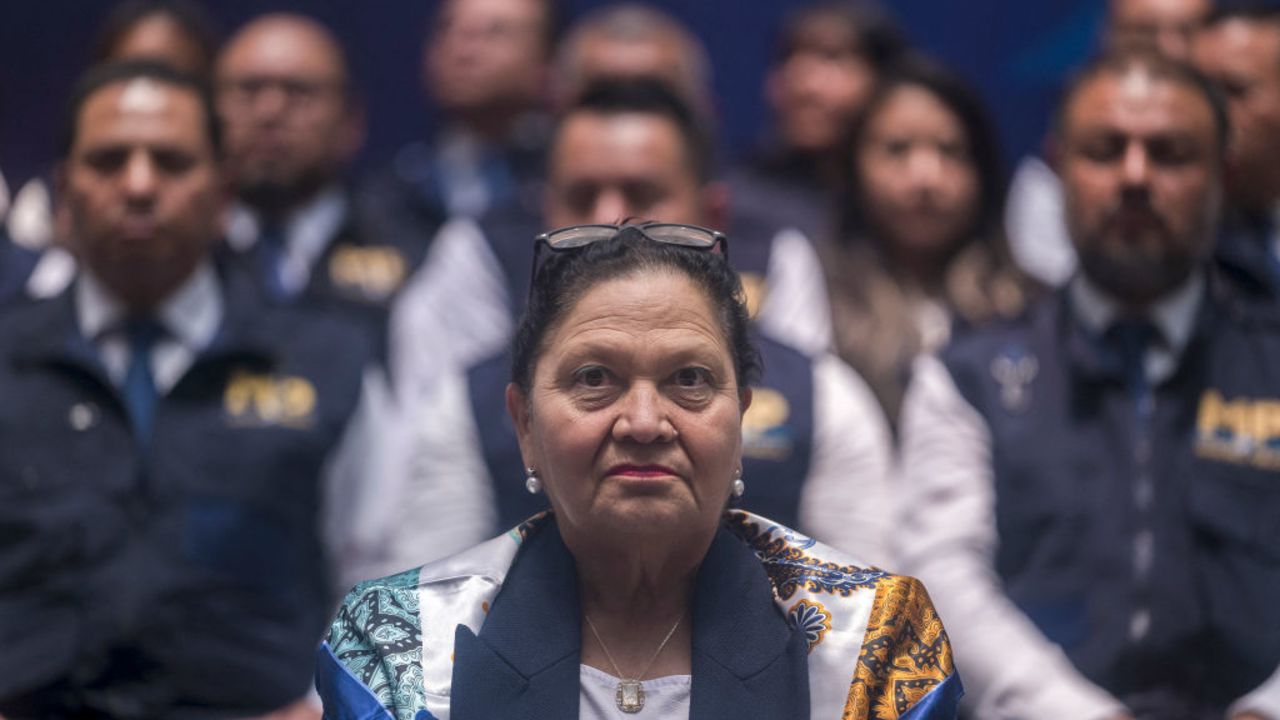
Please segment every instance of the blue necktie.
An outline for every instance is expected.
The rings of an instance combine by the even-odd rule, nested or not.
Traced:
[[[283,268],[286,256],[286,242],[284,230],[278,223],[262,223],[258,239],[258,255],[263,286],[269,300],[278,302],[290,299],[291,295],[283,280]]]
[[[1150,321],[1145,319],[1125,319],[1117,322],[1108,329],[1105,338],[1107,344],[1115,354],[1120,363],[1126,388],[1130,395],[1137,418],[1141,421],[1148,420],[1152,405],[1150,401],[1151,385],[1146,372],[1146,358],[1148,350],[1158,337],[1158,331]]]
[[[125,323],[125,332],[129,348],[129,362],[123,384],[124,397],[134,425],[139,445],[146,448],[151,438],[158,395],[152,370],[151,351],[164,333],[160,325],[152,318],[134,318]]]

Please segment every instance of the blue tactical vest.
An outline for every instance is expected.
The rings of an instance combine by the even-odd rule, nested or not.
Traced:
[[[1280,663],[1280,624],[1273,620],[1280,593],[1280,437],[1280,333],[1272,321],[1245,312],[1215,287],[1202,309],[1195,332],[1174,376],[1154,389],[1147,429],[1136,425],[1133,402],[1113,353],[1075,321],[1065,292],[1044,300],[1023,321],[960,335],[942,356],[960,391],[990,427],[999,543],[994,565],[1009,597],[1091,680],[1152,717],[1187,718],[1216,713],[1264,680]],[[1275,426],[1261,421],[1261,410],[1277,413]]]
[[[307,286],[297,295],[283,304],[299,305],[319,314],[341,316],[350,322],[362,325],[371,336],[381,355],[386,352],[390,309],[393,301],[425,259],[430,241],[441,222],[423,218],[420,232],[392,232],[383,225],[378,232],[366,226],[372,221],[357,222],[354,208],[349,208],[342,224],[313,264]],[[263,244],[258,242],[244,252],[237,251],[224,243],[216,251],[220,263],[234,267],[238,273],[254,279],[252,291],[263,304],[281,304],[281,300],[272,296],[264,277]]]
[[[743,456],[743,476],[747,483],[747,492],[740,503],[743,508],[794,528],[798,526],[800,494],[809,469],[813,434],[813,364],[806,356],[777,342],[761,337],[754,338],[766,368],[762,381],[753,387],[753,405],[744,421]],[[505,406],[505,389],[511,377],[510,353],[504,352],[471,367],[467,372],[468,394],[485,462],[492,480],[498,511],[498,527],[511,527],[547,507],[545,494],[531,495],[524,488],[525,475],[514,426]]]
[[[49,717],[96,712],[118,718],[259,715],[298,699],[310,685],[314,647],[333,607],[320,525],[321,467],[339,441],[359,399],[362,370],[373,353],[366,336],[355,327],[299,311],[246,306],[243,286],[227,287],[225,322],[216,338],[157,406],[153,436],[143,451],[116,386],[108,379],[94,347],[77,331],[72,292],[7,313],[0,324],[0,461],[0,631],[7,648],[0,656],[0,713]]]

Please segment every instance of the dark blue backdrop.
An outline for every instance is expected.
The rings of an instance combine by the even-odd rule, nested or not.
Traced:
[[[1004,135],[1008,158],[1036,149],[1063,74],[1087,55],[1093,45],[1104,0],[897,0],[891,6],[915,42],[972,80],[988,100]],[[7,3],[0,19],[0,166],[13,186],[50,165],[65,94],[86,61],[94,28],[112,4],[99,0],[29,0]],[[419,90],[418,69],[422,28],[435,1],[413,0],[217,0],[208,4],[226,32],[256,13],[271,9],[291,9],[313,14],[332,26],[347,44],[369,105],[370,139],[361,162],[365,167],[382,163],[406,140],[423,135],[433,122]],[[653,3],[687,22],[707,44],[713,60],[726,148],[732,153],[746,149],[765,132],[766,117],[759,86],[781,16],[804,0],[657,0]],[[570,17],[605,3],[600,0],[564,0]]]

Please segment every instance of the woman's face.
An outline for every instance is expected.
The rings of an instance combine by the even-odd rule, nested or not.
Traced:
[[[666,532],[675,537],[712,532],[728,498],[731,481],[740,466],[741,418],[750,396],[740,397],[729,344],[705,293],[679,271],[645,271],[600,283],[588,291],[547,335],[534,369],[527,399],[514,384],[508,388],[508,405],[516,424],[524,461],[538,472],[566,537],[576,533],[596,538],[622,538]]]
[[[868,121],[868,125],[854,158],[868,221],[894,254],[935,255],[949,250],[971,228],[979,210],[980,198],[979,179],[963,124],[933,93],[918,86],[908,85],[894,91]]]

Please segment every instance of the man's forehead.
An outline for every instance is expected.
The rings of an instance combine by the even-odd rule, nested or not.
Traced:
[[[109,133],[113,135],[138,135],[176,137],[201,137],[205,132],[199,107],[200,101],[194,91],[150,78],[135,78],[102,87],[88,97],[81,107],[77,125],[77,142]]]
[[[342,51],[335,40],[321,28],[295,18],[272,18],[246,29],[225,51],[220,63],[220,73],[255,73],[281,75],[304,73],[338,76],[343,74]]]
[[[1113,20],[1123,22],[1139,22],[1160,24],[1196,22],[1205,18],[1212,9],[1208,0],[1111,0],[1111,13]]]
[[[451,0],[442,7],[440,19],[446,23],[464,20],[472,22],[488,22],[494,20],[511,20],[516,19],[540,20],[544,9],[542,0]]]
[[[1280,19],[1272,20],[1260,20],[1238,17],[1225,19],[1205,29],[1200,37],[1203,43],[1209,46],[1221,46],[1222,50],[1207,54],[1204,60],[1224,62],[1242,58],[1236,57],[1241,50],[1247,53],[1261,49],[1265,49],[1269,55],[1264,61],[1270,66],[1275,66],[1280,70]]]
[[[1067,116],[1068,129],[1106,125],[1134,131],[1193,131],[1202,129],[1212,133],[1212,111],[1207,100],[1198,92],[1183,82],[1154,72],[1141,65],[1115,73],[1106,71],[1086,80],[1073,95]]]
[[[679,131],[674,121],[659,114],[636,112],[610,113],[578,112],[565,117],[556,136],[556,149],[562,149],[569,145],[590,145],[601,148],[600,159],[607,160],[612,151],[621,152],[643,148],[651,149],[671,143],[678,147],[674,155],[679,156],[683,154],[679,148]],[[565,155],[560,162],[584,159],[580,157],[569,157],[570,153],[558,152],[555,155]]]

